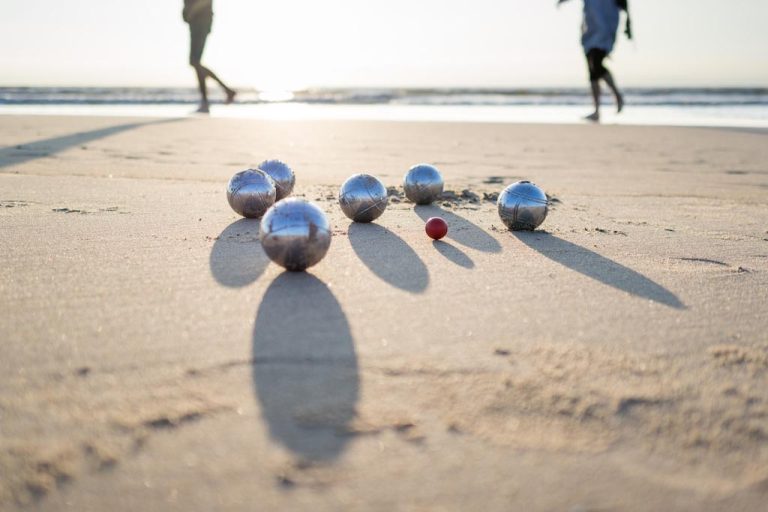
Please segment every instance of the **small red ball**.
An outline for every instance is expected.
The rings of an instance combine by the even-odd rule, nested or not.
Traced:
[[[442,238],[447,234],[448,230],[448,225],[445,220],[439,217],[432,217],[427,220],[425,226],[425,230],[428,236],[434,240],[438,240]]]

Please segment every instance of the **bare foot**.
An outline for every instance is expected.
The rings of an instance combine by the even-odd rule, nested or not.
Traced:
[[[621,113],[623,109],[624,105],[624,102],[623,97],[621,94],[617,94],[616,97],[617,109],[617,113]]]
[[[235,97],[237,93],[235,90],[231,90],[227,91],[226,96],[225,104],[230,104],[234,102]]]
[[[600,117],[599,112],[595,111],[595,112],[589,115],[584,117],[585,120],[597,123],[600,121]]]
[[[201,103],[199,107],[196,111],[197,113],[208,114],[209,112],[209,104],[207,103]]]

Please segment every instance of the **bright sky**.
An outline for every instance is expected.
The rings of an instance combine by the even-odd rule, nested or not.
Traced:
[[[236,86],[251,86],[269,90],[321,86],[461,86],[500,87],[582,85],[587,76],[579,43],[582,0],[573,0],[556,10],[554,0],[332,0],[214,0],[215,20],[203,60],[220,76]],[[187,65],[188,29],[181,19],[182,0],[4,0],[0,20],[0,85],[122,85],[135,86],[194,85],[193,72]],[[620,41],[609,65],[622,85],[645,86],[768,86],[768,0],[630,0],[636,42]]]

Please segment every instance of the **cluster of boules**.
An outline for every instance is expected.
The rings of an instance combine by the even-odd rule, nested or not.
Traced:
[[[230,180],[227,187],[227,200],[234,211],[247,218],[262,219],[260,225],[260,241],[265,252],[272,261],[291,271],[302,271],[318,263],[327,253],[331,240],[331,229],[326,215],[315,203],[298,198],[290,198],[296,180],[294,171],[285,163],[279,160],[265,160],[255,169],[249,169],[236,173]],[[499,194],[497,205],[499,217],[510,230],[535,230],[544,220],[548,212],[548,199],[544,191],[529,181],[519,181],[508,186]],[[382,181],[371,174],[359,173],[348,178],[342,185],[339,192],[339,204],[343,213],[354,222],[369,223],[380,217],[385,211],[388,204],[388,191]],[[416,205],[428,205],[441,197],[444,186],[442,174],[434,165],[419,164],[410,168],[403,178],[403,186],[406,197]],[[425,224],[426,234],[437,241],[448,233],[448,224],[441,217],[432,217]]]

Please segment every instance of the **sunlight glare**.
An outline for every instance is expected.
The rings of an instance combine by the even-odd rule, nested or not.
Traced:
[[[287,90],[267,90],[259,92],[258,97],[259,100],[265,102],[286,102],[290,101],[294,99],[294,92]]]

